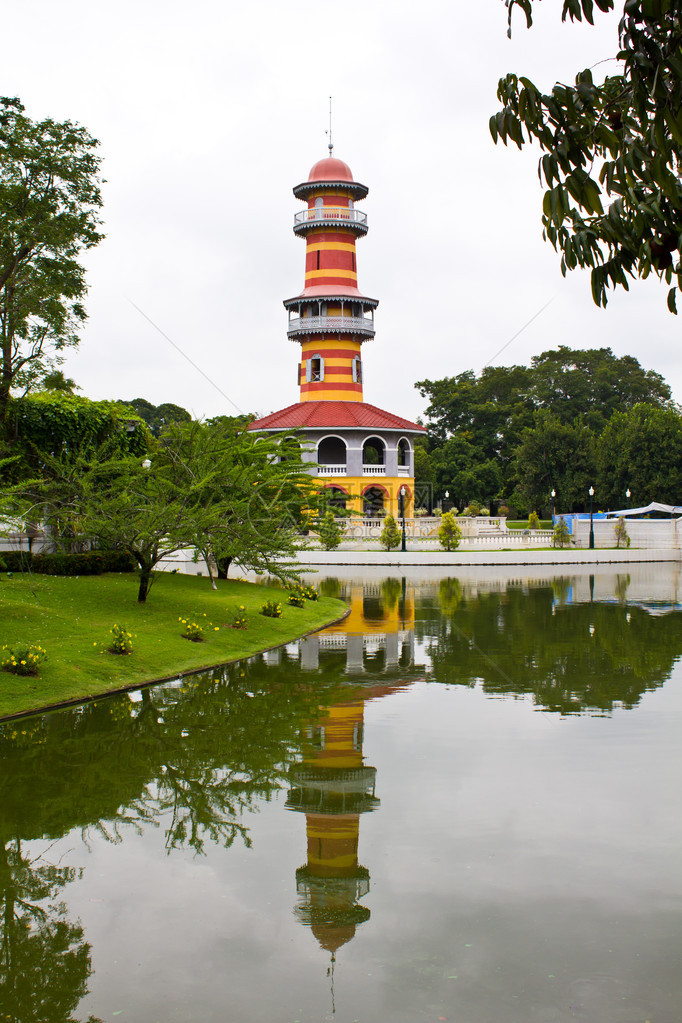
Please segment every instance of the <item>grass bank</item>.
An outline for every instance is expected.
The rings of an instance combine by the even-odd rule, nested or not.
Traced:
[[[302,609],[287,605],[285,592],[265,586],[230,580],[219,582],[217,591],[212,590],[206,578],[158,573],[146,604],[137,604],[137,576],[131,573],[84,577],[62,577],[19,574],[9,577],[0,575],[0,644],[15,648],[34,643],[46,649],[47,656],[37,677],[21,677],[0,670],[0,717],[99,694],[118,688],[235,660],[292,640],[343,616],[347,606],[339,600],[322,597],[317,601],[306,601]],[[124,626],[133,636],[133,653],[121,656],[107,653],[113,624]],[[205,642],[195,643],[182,638],[181,617],[206,623]],[[259,614],[265,600],[280,600],[283,614],[278,620]],[[246,616],[246,629],[235,629],[230,626],[238,612]]]

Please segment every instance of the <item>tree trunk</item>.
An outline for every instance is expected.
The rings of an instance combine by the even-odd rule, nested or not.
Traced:
[[[233,559],[231,556],[217,560],[217,566],[218,570],[217,575],[217,579],[227,579],[229,568]]]
[[[149,589],[151,577],[151,568],[144,566],[140,566],[140,577],[137,601],[141,603],[146,602],[146,600]]]

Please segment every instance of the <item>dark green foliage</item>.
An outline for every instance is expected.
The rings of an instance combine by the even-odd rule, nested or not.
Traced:
[[[153,436],[158,437],[165,428],[173,424],[189,423],[192,417],[183,407],[170,403],[163,403],[159,406],[155,406],[143,398],[137,398],[129,401],[121,401],[121,404],[133,409],[137,415],[146,423]]]
[[[97,142],[82,127],[70,122],[30,121],[18,99],[0,98],[0,428],[5,426],[4,414],[12,389],[35,387],[60,358],[61,351],[78,343],[77,332],[87,317],[82,302],[87,291],[83,269],[77,261],[82,252],[98,244],[100,240],[98,211],[101,204]]]
[[[682,282],[682,267],[678,258],[682,233],[682,183],[678,174],[682,153],[682,13],[676,0],[625,0],[619,31],[620,51],[613,57],[617,73],[596,82],[590,69],[579,72],[573,85],[556,84],[545,94],[527,78],[511,74],[499,80],[498,96],[504,108],[489,120],[493,141],[514,142],[520,149],[526,142],[537,141],[544,152],[539,163],[539,174],[545,185],[542,218],[545,236],[561,254],[561,272],[578,267],[590,267],[593,299],[598,306],[607,305],[607,288],[629,287],[629,278],[645,278],[653,271],[670,286],[667,308],[676,313],[676,293]],[[615,9],[613,0],[563,0],[562,17],[593,22],[594,6],[603,11]],[[533,0],[510,0],[509,7],[510,29],[514,6],[524,11],[529,27],[532,22]]]
[[[630,489],[632,506],[644,505],[653,500],[671,504],[682,504],[682,417],[676,409],[662,409],[640,404],[629,411],[615,414],[601,435],[597,454],[598,476],[597,492],[601,503],[610,508],[625,508],[626,490]]]
[[[133,559],[124,551],[106,551],[94,550],[85,552],[69,554],[61,553],[31,553],[27,551],[13,551],[3,552],[2,558],[8,571],[18,572],[31,571],[39,574],[69,576],[84,575],[97,575],[107,572],[131,572],[136,568]]]
[[[643,368],[632,356],[616,357],[609,348],[580,350],[562,346],[533,357],[530,366],[485,367],[478,377],[471,371],[437,381],[422,380],[415,385],[429,401],[426,413],[429,436],[429,466],[438,498],[442,498],[446,489],[459,509],[474,500],[486,504],[495,498],[512,499],[521,507],[546,507],[552,487],[557,491],[562,510],[584,505],[584,494],[595,480],[594,444],[613,414],[643,404],[660,408],[668,407],[672,392],[660,374]]]
[[[96,401],[64,392],[39,392],[10,402],[8,416],[9,432],[16,452],[21,454],[24,464],[24,471],[30,471],[41,463],[41,452],[58,457],[66,453],[71,457],[78,453],[85,453],[91,448],[98,448],[106,443],[111,454],[129,454],[142,457],[148,448],[148,435],[142,420],[119,403],[110,401]]]
[[[596,471],[593,433],[579,421],[574,424],[564,424],[550,412],[542,411],[536,414],[534,426],[525,431],[516,453],[513,469],[520,501],[528,506],[542,508],[548,505],[552,488],[556,491],[556,507],[564,511],[582,508],[587,500],[590,486],[594,484]]]

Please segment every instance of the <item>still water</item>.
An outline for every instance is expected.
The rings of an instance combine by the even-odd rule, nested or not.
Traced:
[[[678,566],[658,565],[558,578],[550,569],[504,576],[490,568],[452,578],[424,571],[390,578],[365,573],[317,577],[318,584],[350,602],[351,614],[342,625],[246,662],[74,709],[0,725],[0,1019],[22,1023],[189,1023],[407,1023],[445,1020],[460,1023],[677,1023],[682,1016],[682,816],[680,812],[682,689],[682,582]]]

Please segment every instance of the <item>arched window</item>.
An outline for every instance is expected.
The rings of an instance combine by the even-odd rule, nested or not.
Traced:
[[[361,361],[360,357],[356,355],[353,359],[352,366],[352,370],[353,382],[360,383],[362,382],[362,370]]]
[[[384,514],[384,508],[385,494],[382,488],[376,487],[369,487],[363,494],[363,514],[368,517],[376,517]]]
[[[405,438],[401,438],[398,443],[398,447],[397,451],[398,457],[398,465],[401,467],[409,467],[410,463],[410,451],[411,451],[409,443]]]
[[[366,439],[363,445],[363,465],[384,465],[386,460],[385,457],[385,443],[381,438],[375,437],[371,437]]]
[[[324,437],[319,443],[317,451],[317,460],[319,464],[326,465],[345,465],[347,458],[347,451],[345,441],[338,437],[334,436]]]

